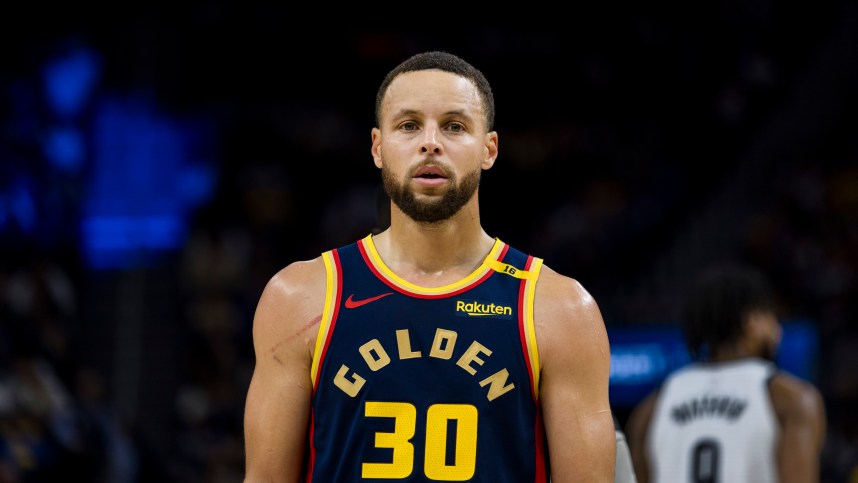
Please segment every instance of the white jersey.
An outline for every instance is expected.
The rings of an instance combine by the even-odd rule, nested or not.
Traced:
[[[667,378],[658,397],[647,436],[646,449],[650,463],[651,480],[655,483],[773,483],[778,481],[775,455],[779,425],[771,403],[768,388],[768,381],[776,372],[774,365],[760,358],[718,363],[693,364],[679,370]]]

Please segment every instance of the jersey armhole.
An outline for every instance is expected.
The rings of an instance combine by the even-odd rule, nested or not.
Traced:
[[[534,400],[538,400],[540,375],[540,364],[535,333],[534,314],[534,307],[535,291],[539,273],[543,263],[542,259],[531,256],[526,265],[525,272],[529,275],[522,280],[522,286],[520,295],[521,299],[520,309],[521,315],[522,342],[530,375]]]
[[[318,382],[318,377],[333,330],[335,323],[341,296],[341,267],[336,249],[322,253],[326,274],[326,289],[324,307],[315,343],[310,374],[314,393]]]

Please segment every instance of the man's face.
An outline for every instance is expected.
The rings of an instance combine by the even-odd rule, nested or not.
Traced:
[[[459,183],[454,173],[447,173],[443,175],[447,177],[444,183],[448,186],[442,191],[441,196],[422,197],[418,199],[416,190],[411,185],[414,178],[419,178],[418,172],[435,171],[432,160],[428,160],[409,169],[408,173],[399,180],[385,164],[382,168],[382,176],[384,189],[395,205],[412,219],[419,222],[434,223],[448,219],[460,211],[463,206],[472,198],[479,185],[481,173],[480,169],[476,169],[466,174]]]
[[[381,169],[385,189],[397,207],[415,221],[432,223],[448,219],[457,213],[472,200],[476,203],[475,194],[479,185],[481,170],[491,168],[497,155],[497,136],[495,132],[487,133],[480,95],[477,89],[469,80],[446,72],[432,70],[405,73],[397,77],[391,84],[382,103],[381,126],[372,131],[373,144],[372,152],[376,165]]]

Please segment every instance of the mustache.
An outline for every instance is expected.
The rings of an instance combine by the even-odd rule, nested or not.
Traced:
[[[416,172],[423,168],[427,166],[432,166],[440,168],[446,177],[451,178],[452,176],[451,169],[444,164],[439,162],[432,158],[425,158],[409,169],[407,175],[409,177],[413,177]]]

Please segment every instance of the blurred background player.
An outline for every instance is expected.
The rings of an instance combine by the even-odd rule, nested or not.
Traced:
[[[698,361],[670,375],[661,388],[642,401],[633,411],[626,426],[636,474],[639,482],[733,482],[819,482],[819,459],[826,429],[824,407],[819,393],[814,386],[777,369],[773,362],[781,335],[773,292],[764,276],[749,267],[727,266],[705,272],[687,300],[682,315],[683,327],[691,355]]]

